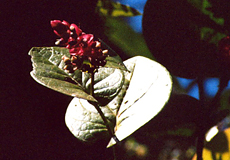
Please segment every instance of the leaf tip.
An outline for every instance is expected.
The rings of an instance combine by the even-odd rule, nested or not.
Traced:
[[[89,95],[87,98],[88,101],[94,102],[98,102],[94,97]]]
[[[72,97],[78,98],[85,99],[92,102],[98,102],[93,96],[89,95],[85,96],[84,94],[84,96],[78,95],[74,93],[75,94],[71,94]]]
[[[42,48],[43,47],[33,47],[29,50],[28,55],[33,56],[34,51],[35,53],[39,52]]]
[[[31,53],[34,49],[34,47],[33,47],[29,50],[28,55],[32,56],[31,55]]]
[[[116,144],[115,140],[112,138],[111,139],[109,143],[108,142],[107,148],[109,148]]]

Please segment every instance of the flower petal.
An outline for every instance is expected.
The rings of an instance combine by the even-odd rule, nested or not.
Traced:
[[[66,26],[68,26],[69,29],[70,25],[67,21],[63,20],[62,23],[63,24]]]
[[[74,27],[75,31],[75,32],[79,37],[82,33],[82,31],[76,24],[72,24],[71,23],[70,28],[73,27]]]
[[[63,37],[64,39],[68,38],[70,33],[68,32],[69,28],[70,27],[66,24],[69,23],[65,21],[64,23],[59,20],[54,20],[50,22],[51,26],[54,30],[54,33],[60,37]]]
[[[84,34],[81,36],[81,40],[85,40],[84,41],[88,43],[86,44],[90,44],[91,41],[93,41],[94,37],[92,34]]]

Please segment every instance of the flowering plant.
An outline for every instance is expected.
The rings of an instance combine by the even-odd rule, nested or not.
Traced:
[[[148,135],[158,135],[156,136],[175,134],[181,136],[178,132],[177,127],[191,137],[197,137],[197,156],[199,160],[202,160],[202,152],[204,145],[204,139],[207,131],[225,117],[229,113],[225,110],[219,112],[219,102],[222,91],[226,88],[229,78],[229,50],[230,38],[223,33],[214,32],[210,35],[210,30],[195,23],[191,26],[196,26],[201,34],[201,38],[196,39],[190,36],[190,32],[194,33],[189,24],[195,19],[180,18],[185,21],[180,24],[174,22],[172,19],[179,17],[173,6],[166,10],[163,5],[159,2],[148,0],[145,9],[145,14],[143,18],[143,34],[146,42],[140,40],[142,36],[135,34],[135,40],[131,38],[134,33],[129,30],[126,26],[121,28],[125,31],[116,30],[122,23],[110,17],[117,15],[139,15],[135,9],[113,2],[107,2],[99,0],[97,9],[106,21],[108,26],[112,28],[116,32],[115,36],[111,31],[108,39],[128,53],[132,58],[123,61],[118,54],[101,40],[96,38],[93,34],[85,33],[78,25],[62,20],[52,20],[50,23],[55,34],[59,37],[55,43],[59,47],[34,47],[29,51],[33,65],[33,70],[30,75],[39,83],[49,88],[67,95],[74,97],[67,109],[65,119],[66,124],[72,134],[77,138],[82,141],[91,143],[104,140],[108,143],[107,147],[113,146],[126,138],[150,121],[153,126]],[[186,78],[196,78],[193,83],[197,83],[199,88],[199,100],[187,95],[181,94],[177,94],[177,89],[182,90],[178,84],[174,82],[176,94],[172,92],[172,77],[170,73]],[[203,84],[205,79],[210,76],[215,76],[220,77],[219,89],[215,96],[207,103]],[[153,60],[152,53],[166,68]],[[158,122],[163,122],[167,127],[166,131],[161,130],[164,126],[160,126]],[[161,13],[151,7],[158,6],[163,8]],[[217,22],[218,26],[220,21],[211,16],[211,21]],[[189,8],[189,12],[196,13],[197,9]],[[172,44],[172,38],[179,42]],[[160,16],[166,17],[162,22]],[[151,22],[154,16],[156,23]],[[140,54],[149,57],[135,56]],[[146,48],[146,43],[152,54]],[[186,1],[185,6],[190,6]],[[184,30],[180,29],[189,26]],[[132,34],[127,35],[126,31]],[[168,14],[171,10],[173,14]],[[170,32],[167,31],[169,25]],[[124,50],[129,46],[129,50]],[[173,81],[177,81],[175,76]],[[164,115],[169,116],[165,119]],[[154,30],[150,27],[155,27]],[[173,2],[168,1],[169,4]],[[111,5],[113,9],[111,12]]]
[[[166,69],[158,63],[143,57],[135,57],[128,60],[123,63],[119,56],[104,43],[100,40],[95,40],[94,35],[84,33],[77,25],[66,22],[67,21],[54,20],[50,22],[54,32],[59,38],[55,43],[64,47],[33,47],[29,53],[31,55],[34,68],[31,74],[36,81],[50,88],[68,95],[75,97],[69,105],[66,114],[66,123],[71,132],[78,138],[84,141],[95,141],[102,138],[104,139],[111,138],[108,146],[112,146],[128,136],[155,116],[162,108],[169,98],[172,86],[171,77]],[[161,88],[163,98],[157,100],[151,97],[154,94],[156,94],[159,87]],[[145,74],[142,70],[147,67],[150,70],[155,70],[155,74]],[[159,102],[155,109],[150,106],[149,101]],[[127,130],[127,126],[134,122],[136,118],[138,122]],[[146,115],[140,121],[137,117],[142,116],[148,112],[152,114]],[[88,114],[90,121],[84,121]],[[95,125],[99,120],[102,126]],[[133,114],[133,113],[137,109],[142,111]],[[82,129],[82,125],[87,126],[85,129]],[[142,106],[147,101],[149,104]],[[157,78],[156,82],[151,80]],[[74,119],[78,117],[79,122]],[[97,132],[100,132],[99,137]],[[99,130],[94,130],[96,128]]]

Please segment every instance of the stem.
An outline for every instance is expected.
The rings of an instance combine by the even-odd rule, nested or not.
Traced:
[[[197,151],[197,160],[203,160],[202,155],[204,145],[205,135],[205,129],[204,131],[205,126],[201,125],[203,124],[202,122],[200,126],[197,127],[199,127],[199,131],[198,133],[200,134],[198,134],[196,147]],[[204,82],[204,78],[202,77],[198,77],[198,81],[199,93],[199,97],[201,105],[201,110],[205,110],[205,96],[203,84]],[[205,121],[204,125],[206,123],[206,119]]]
[[[227,85],[229,80],[228,78],[224,77],[223,76],[220,80],[219,88],[218,91],[215,96],[212,100],[210,106],[209,104],[209,108],[205,108],[205,97],[203,85],[204,79],[201,77],[198,78],[199,94],[200,98],[201,108],[207,112],[204,112],[204,114],[206,114],[208,113],[211,117],[214,112],[215,114],[217,110],[219,105],[218,104],[218,103],[220,99],[221,94]],[[205,119],[203,124],[202,122],[200,126],[199,125],[199,129],[196,147],[197,149],[197,160],[203,160],[202,158],[202,154],[204,145],[206,129],[207,121],[210,119]],[[202,115],[202,117],[206,118],[208,116],[206,115]],[[208,118],[210,118],[209,116]]]
[[[97,102],[90,102],[93,106],[94,104],[94,106],[100,115],[106,127],[111,138],[113,138],[116,143],[120,142],[119,141],[118,139],[114,134],[114,133],[110,127],[108,122],[105,116],[104,115],[104,114],[100,108],[100,107]],[[91,80],[90,91],[90,95],[93,96],[94,96],[94,76],[95,72],[93,70],[91,73]],[[113,148],[112,146],[114,159],[115,160],[117,159],[116,156],[117,158],[116,153],[116,149],[114,145]]]
[[[113,154],[114,160],[117,160],[116,148],[116,144],[115,146],[112,146],[113,152]]]
[[[94,102],[89,102],[92,104],[93,104],[96,109],[100,115],[105,124],[109,134],[111,137],[112,138],[114,139],[117,144],[119,141],[117,137],[116,137],[112,131],[106,118],[104,115],[104,114],[101,110],[98,104]]]
[[[220,77],[220,82],[218,91],[213,99],[212,99],[210,107],[210,111],[211,111],[215,112],[218,107],[218,103],[220,99],[221,94],[225,88],[228,84],[229,79],[224,77],[222,77],[221,79]]]
[[[93,70],[91,73],[91,78],[90,91],[90,95],[94,97],[94,76],[95,72]]]
[[[117,143],[119,142],[118,138],[115,136],[111,128],[110,127],[108,122],[105,116],[104,115],[104,114],[100,108],[100,107],[97,102],[90,102],[93,106],[94,104],[94,106],[100,115],[102,119],[105,124],[109,134],[115,141]],[[91,74],[91,80],[90,93],[93,97],[94,95],[94,76],[95,72],[92,71]]]
[[[204,145],[205,133],[204,133],[200,131],[200,134],[198,136],[196,145],[197,153],[197,160],[203,160],[202,156],[203,150]]]

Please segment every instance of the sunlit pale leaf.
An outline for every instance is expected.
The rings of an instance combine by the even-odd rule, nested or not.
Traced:
[[[117,119],[116,121],[115,134],[120,141],[127,137],[157,115],[169,99],[171,91],[172,83],[171,77],[168,71],[163,66],[156,62],[146,58],[138,56],[130,59],[124,62],[126,66],[131,73],[126,72],[125,78],[130,81],[129,85],[123,100],[116,117]],[[115,142],[112,138],[108,146],[109,147],[116,143]]]
[[[129,6],[118,3],[120,2],[115,2],[111,0],[98,0],[97,6],[97,10],[99,13],[100,14],[104,16],[111,16],[115,17],[122,16],[134,16],[141,15],[141,13],[137,10]]]
[[[78,71],[73,74],[70,74],[64,71],[63,66],[64,68],[64,63],[61,59],[63,55],[69,57],[69,53],[68,49],[57,47],[34,47],[29,51],[29,55],[31,55],[31,59],[33,64],[33,71],[31,72],[31,76],[39,83],[49,88],[54,90],[65,94],[70,96],[77,97],[85,99],[92,101],[97,101],[93,97],[85,92],[83,87],[80,84],[81,77],[81,73],[82,72]]]

